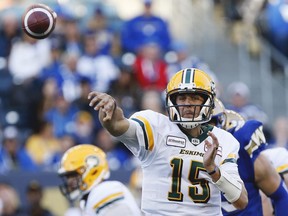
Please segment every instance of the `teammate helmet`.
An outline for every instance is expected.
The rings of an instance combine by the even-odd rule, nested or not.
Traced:
[[[183,127],[189,129],[193,128],[210,120],[212,116],[212,111],[214,107],[215,88],[215,84],[208,74],[198,69],[194,68],[188,68],[177,72],[171,79],[167,86],[166,91],[166,108],[168,112],[169,117],[171,121],[179,124]],[[200,94],[205,100],[202,105],[176,105],[176,96],[182,93]],[[199,106],[201,107],[199,115],[192,118],[185,118],[180,116],[179,109],[180,106]]]
[[[238,113],[232,110],[227,110],[226,108],[225,113],[225,123],[223,125],[223,129],[227,131],[233,128],[238,128],[242,127],[245,122],[245,119]]]
[[[58,171],[59,176],[64,180],[64,184],[60,186],[61,193],[66,196],[68,200],[73,201],[79,199],[84,195],[91,191],[92,188],[103,180],[108,178],[110,174],[108,164],[106,158],[106,154],[99,148],[95,146],[88,144],[82,144],[73,147],[66,151],[62,158],[60,163],[60,167]],[[75,180],[71,184],[71,178]]]

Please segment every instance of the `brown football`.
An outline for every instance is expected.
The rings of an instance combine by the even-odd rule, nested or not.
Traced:
[[[27,9],[23,15],[22,18],[22,28],[26,34],[33,38],[38,39],[43,39],[49,36],[55,28],[57,15],[51,8],[46,5],[42,4],[34,4],[27,8]]]

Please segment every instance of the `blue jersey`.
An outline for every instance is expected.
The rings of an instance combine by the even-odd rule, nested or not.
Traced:
[[[261,199],[258,188],[255,182],[254,165],[255,160],[259,155],[261,151],[265,149],[266,144],[264,135],[262,129],[262,125],[259,121],[253,120],[247,120],[243,125],[239,125],[233,128],[229,132],[240,142],[239,158],[237,162],[240,176],[244,183],[248,194],[249,201],[247,207],[243,210],[237,210],[230,204],[228,205],[224,197],[222,197],[222,209],[223,215],[243,215],[263,216]]]

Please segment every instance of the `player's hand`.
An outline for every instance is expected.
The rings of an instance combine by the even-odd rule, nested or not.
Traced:
[[[219,145],[218,139],[217,138],[213,133],[209,131],[208,134],[212,139],[212,143],[207,140],[205,140],[205,149],[207,150],[204,155],[203,158],[203,164],[208,173],[214,170],[216,165],[215,164],[215,159]]]
[[[103,93],[94,91],[88,94],[88,100],[90,100],[89,106],[90,106],[94,108],[94,110],[99,111],[99,116],[104,122],[107,121],[111,120],[117,105],[115,99],[111,96],[105,93]]]

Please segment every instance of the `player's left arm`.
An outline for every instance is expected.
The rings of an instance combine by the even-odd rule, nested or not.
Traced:
[[[278,216],[287,215],[286,208],[288,201],[288,195],[287,191],[283,185],[283,183],[280,176],[276,171],[270,162],[264,155],[260,154],[257,158],[254,163],[255,177],[255,181],[257,185],[264,193],[266,195],[271,198],[274,204],[275,214],[276,215]]]
[[[248,197],[246,189],[239,175],[237,167],[236,160],[235,159],[235,163],[229,162],[225,165],[222,165],[218,168],[215,163],[215,158],[219,147],[219,143],[217,138],[212,132],[208,132],[208,134],[212,139],[212,143],[205,139],[205,144],[207,148],[207,152],[204,155],[203,159],[205,168],[215,184],[229,202],[232,203],[235,208],[239,209],[243,209],[247,206],[248,202]],[[237,143],[237,153],[239,149],[239,144],[233,136],[229,134]]]
[[[260,194],[262,203],[263,216],[273,216],[274,214],[274,210],[270,199],[261,191],[260,190]]]

